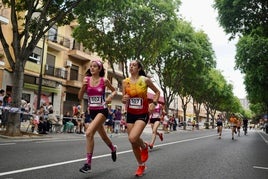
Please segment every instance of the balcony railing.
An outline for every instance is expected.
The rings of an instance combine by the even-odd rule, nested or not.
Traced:
[[[47,38],[48,40],[61,45],[67,48],[70,48],[71,43],[70,39],[60,35],[51,35],[53,36],[48,36]]]
[[[51,66],[47,64],[46,63],[45,70],[45,75],[48,75],[64,79],[67,79],[68,73],[68,71],[63,68],[59,68],[59,67],[57,68],[53,66]]]

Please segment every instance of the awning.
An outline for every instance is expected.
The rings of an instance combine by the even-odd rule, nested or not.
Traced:
[[[149,99],[153,99],[154,95],[154,94],[148,92],[147,95],[147,96]],[[160,96],[158,102],[164,104],[165,102],[164,101],[164,97]]]
[[[43,92],[54,93],[59,93],[59,89],[55,88],[48,87],[44,86],[42,86],[42,90]],[[24,83],[24,88],[35,90],[38,90],[38,85],[34,84],[26,83]]]

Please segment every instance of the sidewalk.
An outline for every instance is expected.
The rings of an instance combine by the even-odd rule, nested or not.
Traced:
[[[0,133],[0,140],[13,140],[30,139],[42,139],[57,138],[61,139],[68,138],[81,138],[85,136],[83,134],[69,133],[62,133],[50,132],[47,134],[33,134],[31,131],[31,126],[29,125],[29,121],[25,121],[27,122],[21,122],[21,126],[20,130],[24,133],[26,133],[26,132],[28,133],[22,136],[19,136],[13,137],[2,135]]]
[[[36,140],[43,139],[50,139],[48,138],[55,139],[80,138],[86,137],[82,134],[70,133],[60,133],[50,132],[47,134],[32,134],[31,131],[31,126],[29,126],[29,121],[27,121],[21,123],[21,128],[20,128],[22,132],[26,132],[29,134],[25,135],[16,137],[11,137],[3,135],[0,134],[0,140],[11,140],[32,139]],[[171,131],[167,133],[189,132],[192,131],[192,127],[191,126],[187,126],[185,131],[183,128],[184,127],[177,127],[177,130],[175,131]],[[150,124],[147,124],[143,132],[146,134],[151,134],[152,132],[152,130]],[[108,134],[109,136],[112,135],[113,137],[119,135],[127,135],[127,133],[121,133],[117,134]],[[164,133],[163,129],[162,131],[162,126],[159,126],[158,130]],[[203,128],[198,129],[201,130],[203,130]]]

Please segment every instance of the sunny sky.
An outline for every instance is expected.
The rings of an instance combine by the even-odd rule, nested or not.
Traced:
[[[188,21],[192,23],[193,27],[197,30],[202,29],[209,37],[215,52],[217,64],[217,69],[221,70],[223,75],[224,75],[227,82],[232,84],[234,89],[233,91],[235,96],[239,98],[245,98],[246,96],[245,88],[243,82],[243,76],[239,70],[234,70],[235,62],[235,47],[236,41],[228,41],[228,37],[223,30],[218,24],[216,17],[217,17],[217,12],[213,9],[212,5],[214,0],[181,0],[182,4],[180,8],[180,12],[181,16],[185,18]]]

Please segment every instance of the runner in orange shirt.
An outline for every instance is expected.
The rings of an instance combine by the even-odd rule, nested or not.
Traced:
[[[229,121],[231,125],[232,136],[232,140],[234,140],[234,132],[236,135],[237,131],[236,132],[237,125],[237,121],[238,121],[234,113],[231,115],[231,116]]]

